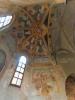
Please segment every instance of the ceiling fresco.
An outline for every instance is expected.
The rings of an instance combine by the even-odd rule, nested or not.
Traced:
[[[19,10],[15,19],[14,24],[12,28],[12,32],[11,34],[16,38],[17,42],[17,51],[23,52],[23,51],[27,53],[32,56],[48,56],[49,52],[49,48],[51,48],[50,41],[50,34],[49,29],[51,25],[50,20],[51,17],[53,17],[53,14],[51,14],[51,9],[48,4],[44,4],[46,5],[39,5],[31,6],[27,7],[19,8]]]

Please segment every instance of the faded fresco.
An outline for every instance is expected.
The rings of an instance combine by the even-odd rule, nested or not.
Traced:
[[[11,80],[13,76],[14,71],[14,67],[11,67],[11,61],[9,62],[8,60],[8,65],[7,69],[0,80],[0,96],[1,100],[16,100],[14,99],[19,100],[68,100],[66,99],[65,86],[65,75],[63,70],[61,66],[56,65],[55,63],[51,63],[46,61],[44,61],[44,59],[39,60],[39,62],[36,58],[36,60],[33,64],[33,61],[31,64],[27,65],[25,70],[24,75],[21,86],[20,88],[16,87],[10,85]],[[15,66],[15,64],[12,65]]]
[[[52,86],[50,84],[50,69],[49,68],[45,68],[39,67],[41,68],[36,67],[38,68],[33,68],[32,71],[32,82],[34,85],[39,94],[37,95],[48,96],[50,95],[50,91],[52,90]]]
[[[39,66],[39,68],[36,64],[36,68],[34,65],[34,67],[30,66],[32,67],[25,73],[24,79],[26,82],[24,83],[23,81],[22,87],[23,85],[22,90],[27,97],[28,99],[26,100],[66,100],[65,87],[64,82],[65,84],[65,76],[63,71],[61,67],[59,66],[53,66],[55,65],[48,66],[50,65],[44,66]],[[61,87],[62,85],[62,89]]]
[[[46,58],[50,57],[51,51],[50,51],[52,46],[51,45],[51,34],[48,34],[49,30],[48,30],[51,26],[51,21],[48,19],[54,17],[54,14],[49,11],[49,5],[42,5],[44,6],[36,5],[38,6],[30,7],[32,6],[28,7],[19,8],[19,12],[17,12],[17,13],[14,24],[13,23],[9,31],[9,32],[14,39],[15,39],[16,43],[12,42],[13,46],[9,45],[11,42],[7,41],[8,42],[4,42],[9,46],[9,51],[11,51],[13,56],[13,52],[23,52],[29,55],[29,58],[32,57],[35,59],[35,56],[37,56],[39,60],[39,61],[33,62],[33,58],[31,62],[32,63],[27,64],[26,67],[24,74],[23,80],[20,88],[11,86],[10,83],[13,76],[14,71],[16,67],[13,59],[15,59],[12,55],[12,60],[7,61],[7,69],[4,74],[0,81],[0,99],[3,100],[66,100],[65,87],[65,77],[64,72],[61,66],[58,66],[54,63],[56,62],[51,63],[51,59],[43,60],[45,56],[45,58]],[[14,48],[14,43],[16,46],[16,50],[10,49],[10,48]],[[9,40],[8,38],[3,38],[11,41],[12,38],[10,36]],[[9,54],[11,52],[8,52],[8,53]],[[14,57],[16,55],[15,53]],[[49,14],[50,12],[50,16]],[[40,60],[41,58],[41,62]]]

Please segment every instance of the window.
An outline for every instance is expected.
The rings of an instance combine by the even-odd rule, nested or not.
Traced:
[[[5,17],[0,17],[0,28],[1,28],[7,25],[11,22],[12,18],[12,16],[3,16]]]
[[[12,79],[11,84],[17,86],[21,86],[22,81],[24,73],[24,72],[26,65],[26,57],[25,56],[21,56],[18,64],[16,70]]]

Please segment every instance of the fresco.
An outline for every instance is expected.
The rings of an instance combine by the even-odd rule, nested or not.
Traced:
[[[38,68],[33,68],[32,71],[32,82],[34,85],[37,91],[39,91],[40,95],[45,96],[49,96],[50,95],[50,91],[52,91],[52,86],[50,84],[50,80],[51,82],[50,77],[50,69],[45,67],[44,68],[40,67],[41,68],[36,67]]]
[[[27,53],[32,56],[48,56],[48,52],[49,54],[48,49],[49,48],[48,45],[49,47],[48,42],[49,42],[48,33],[49,33],[48,30],[49,26],[48,28],[49,20],[49,9],[50,9],[48,4],[43,4],[45,5],[35,5],[27,7],[19,8],[19,12],[17,12],[17,17],[16,15],[15,21],[11,29],[12,30],[11,35],[16,39],[17,45],[17,51],[23,52],[21,51],[23,51]]]
[[[65,87],[64,82],[65,84],[65,76],[63,71],[61,67],[60,66],[48,65],[45,66],[44,64],[43,66],[41,65],[37,66],[39,65],[37,63],[35,67],[34,63],[32,66],[30,66],[29,70],[26,71],[24,77],[21,90],[22,90],[22,92],[26,95],[27,99],[28,100],[66,100]],[[62,85],[62,89],[61,87]]]
[[[65,84],[65,77],[63,69],[62,70],[61,66],[57,66],[53,61],[53,63],[49,63],[51,62],[51,59],[49,59],[44,60],[44,56],[47,56],[48,59],[48,40],[47,32],[48,34],[48,21],[49,15],[48,17],[49,11],[49,5],[40,6],[40,5],[38,6],[33,6],[21,8],[20,7],[19,11],[16,16],[12,27],[11,28],[9,33],[11,33],[12,37],[14,37],[15,40],[17,45],[16,48],[17,53],[18,51],[23,52],[23,51],[26,52],[31,55],[35,58],[34,56],[39,55],[38,60],[36,59],[35,63],[34,64],[32,60],[32,66],[31,64],[27,65],[25,71],[22,84],[20,88],[10,86],[10,84],[14,71],[14,67],[16,67],[12,64],[13,65],[12,69],[10,65],[10,69],[7,69],[6,74],[5,72],[3,78],[0,83],[0,88],[2,91],[0,92],[1,100],[7,100],[12,99],[10,100],[15,100],[16,97],[16,100],[66,100],[65,87],[64,82]],[[10,41],[6,42],[10,49],[11,47],[12,49],[11,45],[8,45],[9,42]],[[49,44],[50,48],[52,47]],[[41,61],[39,58],[42,58]],[[4,96],[1,95],[4,93]],[[11,92],[12,90],[12,94]],[[11,41],[11,38],[10,39]],[[40,64],[41,63],[43,64]],[[3,83],[5,84],[2,84]]]

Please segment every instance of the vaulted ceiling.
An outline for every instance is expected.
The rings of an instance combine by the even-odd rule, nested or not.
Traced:
[[[67,5],[62,4],[66,1],[64,0],[47,0],[45,4],[45,0],[41,0],[41,4],[39,0],[37,0],[32,2],[32,0],[30,2],[27,0],[26,1],[26,2],[23,0],[5,0],[5,2],[0,0],[0,14],[7,13],[12,13],[14,18],[13,22],[8,29],[3,31],[4,33],[5,31],[4,37],[2,32],[1,31],[0,34],[2,33],[2,37],[0,37],[1,38],[0,41],[3,41],[6,46],[4,47],[8,48],[12,55],[15,50],[20,51],[25,51],[29,54],[32,55],[36,55],[36,54],[41,56],[45,55],[44,56],[48,55],[51,51],[51,48],[53,51],[51,52],[55,51],[57,60],[58,63],[63,63],[63,67],[64,65],[67,73],[68,68],[69,70],[69,71],[73,72],[73,69],[72,71],[70,70],[70,66],[74,66],[73,64],[69,64],[69,62],[72,63],[72,59],[74,59],[72,55],[69,54],[73,53],[73,55],[75,51],[74,47],[75,49],[74,43],[72,39],[73,35],[74,25],[72,30],[72,26],[74,22],[74,8],[75,4],[73,1],[75,0],[69,1]],[[62,50],[62,47],[64,49]],[[33,42],[36,41],[35,43]],[[66,52],[69,51],[71,52]],[[41,31],[42,29],[42,33]],[[52,38],[52,42],[51,40]],[[65,51],[63,50],[67,50]],[[65,62],[65,65],[64,64]],[[69,67],[66,67],[67,66]]]
[[[50,45],[50,41],[49,37],[50,37],[49,35],[50,21],[49,21],[52,16],[53,16],[52,13],[51,9],[48,4],[43,4],[45,5],[38,5],[25,7],[17,8],[19,9],[19,13],[18,11],[17,14],[16,13],[14,24],[13,24],[11,29],[10,29],[12,36],[14,36],[17,41],[17,50],[21,52],[25,52],[29,54],[29,55],[36,56],[34,55],[43,56],[47,56],[49,55],[49,51],[51,47]]]
[[[48,1],[43,0],[39,1],[39,0],[34,1],[34,0],[29,1],[21,0],[7,0],[3,1],[0,1],[0,14],[4,15],[5,14],[9,13],[13,14],[13,20],[14,18],[12,26],[10,27],[7,33],[11,34],[15,39],[17,44],[17,48],[16,46],[17,51],[23,52],[24,51],[30,55],[32,55],[47,56],[51,54],[51,50],[52,48],[51,43],[52,45],[51,40],[51,32],[53,33],[51,29],[53,22],[55,23],[54,24],[54,26],[59,26],[55,24],[59,22],[55,22],[54,21],[52,20],[57,18],[55,16],[56,14],[54,13],[58,11],[54,9],[54,6],[56,6],[56,4],[63,3],[67,2],[64,0],[46,0]],[[59,28],[55,29],[55,32],[57,29]],[[33,5],[34,4],[36,5]]]

